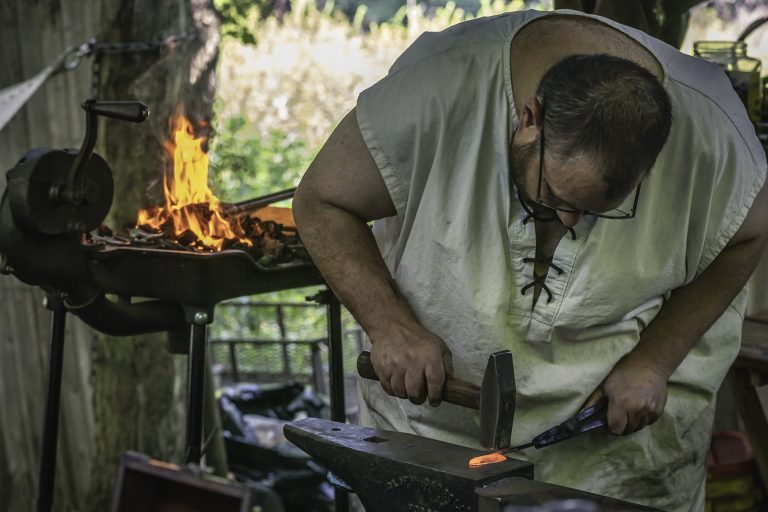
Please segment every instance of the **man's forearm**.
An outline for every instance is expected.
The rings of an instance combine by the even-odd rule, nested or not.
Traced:
[[[400,297],[395,283],[381,256],[370,229],[360,218],[340,208],[317,201],[306,200],[295,203],[294,210],[302,240],[316,264],[331,287],[367,333],[373,338],[384,329],[411,323],[416,321],[407,303]]]
[[[656,317],[642,333],[638,344],[627,357],[653,366],[669,377],[684,359],[694,345],[723,313],[746,283],[759,260],[764,244],[762,240],[755,238],[732,246],[722,251],[700,276],[686,286],[674,290]]]

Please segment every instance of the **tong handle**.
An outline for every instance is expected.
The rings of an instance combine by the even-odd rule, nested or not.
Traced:
[[[443,388],[442,400],[448,403],[474,409],[479,409],[480,405],[480,387],[462,380],[446,375],[446,379]],[[362,377],[371,380],[379,380],[372,365],[370,351],[362,351],[358,357],[357,362],[357,366],[358,374]]]
[[[532,444],[537,448],[541,448],[576,436],[607,425],[607,420],[608,398],[604,396],[598,403],[579,412],[573,417],[558,425],[551,428],[534,438]]]
[[[572,421],[574,426],[576,429],[580,425],[601,419],[605,421],[608,407],[608,397],[603,397],[596,404],[585,409],[576,414],[574,418],[565,422],[564,425]]]

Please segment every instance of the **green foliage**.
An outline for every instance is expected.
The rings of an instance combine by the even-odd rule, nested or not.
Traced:
[[[312,155],[304,142],[276,129],[271,129],[266,133],[262,133],[249,121],[241,116],[222,120],[217,134],[212,143],[209,155],[213,188],[222,200],[229,202],[236,202],[296,186],[301,175],[311,161]]]
[[[271,11],[271,3],[267,0],[214,0],[214,6],[219,15],[221,23],[221,30],[222,36],[231,37],[240,41],[245,44],[256,44],[257,41],[253,30],[254,20],[268,16]]]
[[[467,10],[469,0],[441,4],[401,6],[403,2],[391,1],[389,6],[397,4],[392,18],[380,23],[370,12],[376,3],[370,2],[370,9],[358,4],[349,18],[340,14],[329,0],[320,10],[313,0],[295,0],[279,21],[275,16],[262,17],[254,10],[243,10],[243,0],[216,0],[220,10],[226,11],[237,27],[258,34],[258,45],[245,45],[242,37],[230,37],[223,42],[217,84],[217,134],[211,143],[210,162],[214,190],[224,202],[235,202],[296,186],[315,153],[342,117],[350,110],[359,92],[383,77],[398,55],[424,31],[438,31],[470,18],[526,8],[525,0],[481,0]],[[211,330],[213,339],[253,338],[279,339],[274,307],[249,309],[221,305]],[[326,337],[325,308],[285,308],[286,335],[290,339],[316,339]],[[237,354],[245,372],[282,374],[282,345],[239,347]],[[249,298],[254,301],[304,303],[304,298],[315,293],[313,289],[300,289]],[[293,372],[306,375],[310,371],[307,347],[291,348]],[[357,345],[348,338],[345,342],[345,369],[354,372]],[[213,351],[218,363],[225,364],[228,359],[228,347],[216,346]],[[355,328],[354,320],[345,312],[344,323],[346,331]]]

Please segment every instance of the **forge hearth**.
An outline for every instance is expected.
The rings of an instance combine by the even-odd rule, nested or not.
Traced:
[[[229,250],[208,253],[123,246],[94,246],[86,249],[89,257],[89,267],[95,280],[105,293],[127,296],[156,298],[180,303],[184,305],[206,307],[231,298],[293,288],[322,284],[323,280],[315,266],[309,263],[300,262],[271,268],[260,265],[243,250]]]

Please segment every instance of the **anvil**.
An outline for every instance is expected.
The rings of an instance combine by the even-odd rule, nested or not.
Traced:
[[[653,509],[542,482],[533,481],[533,464],[513,459],[474,468],[468,466],[469,460],[486,452],[411,434],[340,423],[314,418],[308,418],[287,424],[284,429],[285,437],[332,472],[334,483],[356,493],[367,512],[415,511],[421,512],[510,512],[538,510],[537,505],[576,500],[593,507],[584,510],[611,512],[645,512]]]
[[[468,459],[487,453],[480,451],[415,435],[333,422],[312,417],[286,425],[284,431],[286,438],[307,453],[351,488],[359,497],[367,512],[420,511],[471,512],[478,510],[478,497],[474,488],[508,477],[533,478],[533,466],[529,463],[512,459],[496,464],[475,468],[468,468]]]

